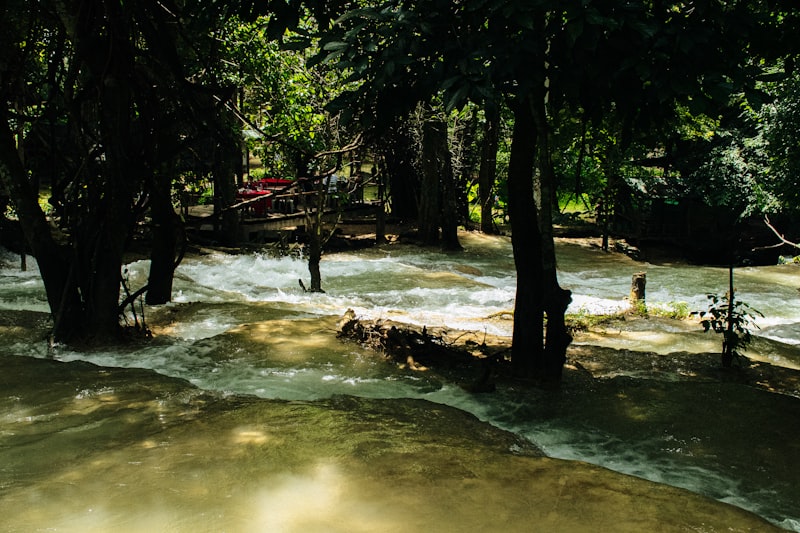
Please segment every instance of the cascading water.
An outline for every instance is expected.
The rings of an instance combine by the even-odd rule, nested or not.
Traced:
[[[453,406],[532,441],[553,457],[583,460],[626,473],[695,491],[754,511],[784,527],[800,531],[800,494],[792,481],[799,474],[796,463],[781,469],[771,455],[762,465],[749,454],[776,454],[765,449],[797,436],[781,432],[758,439],[745,438],[749,428],[736,427],[733,415],[726,429],[707,430],[703,413],[690,410],[699,400],[715,413],[724,412],[726,399],[742,393],[726,384],[691,384],[684,386],[620,374],[591,390],[565,387],[557,394],[508,387],[493,395],[475,396],[431,374],[402,371],[353,345],[334,340],[335,320],[349,307],[363,318],[391,318],[402,322],[474,331],[478,342],[482,334],[510,335],[512,325],[506,313],[513,309],[515,280],[509,242],[504,238],[464,235],[465,253],[443,254],[398,245],[324,257],[322,268],[324,294],[303,293],[297,280],[308,276],[305,262],[256,254],[232,256],[217,253],[184,261],[176,275],[174,304],[148,311],[159,325],[155,342],[132,350],[82,353],[58,350],[59,361],[85,360],[106,367],[140,367],[187,380],[203,390],[295,401],[319,400],[345,395],[376,399],[415,398]],[[685,302],[691,309],[704,309],[707,293],[723,293],[727,285],[727,269],[680,265],[645,265],[583,245],[559,242],[560,282],[574,293],[571,312],[607,312],[625,309],[632,273],[646,269],[648,306]],[[768,359],[790,367],[800,364],[794,345],[800,344],[800,273],[794,265],[736,269],[738,296],[764,314],[758,335],[781,343]],[[719,340],[689,324],[653,321],[636,332],[577,341],[635,351],[664,353],[717,349]],[[9,256],[0,277],[0,310],[43,312],[47,310],[35,267],[22,274],[11,266],[16,260]],[[773,425],[798,430],[797,402],[788,398],[785,411],[762,415],[764,432]],[[8,353],[45,357],[46,344],[7,333]],[[132,287],[145,282],[148,262],[135,262],[126,269]],[[752,419],[771,406],[760,391],[751,391]]]

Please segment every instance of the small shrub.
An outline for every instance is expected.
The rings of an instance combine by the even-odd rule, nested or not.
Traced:
[[[706,332],[712,331],[723,335],[722,348],[722,366],[730,367],[734,358],[741,356],[740,350],[745,349],[752,339],[751,327],[759,328],[755,323],[756,315],[763,317],[762,313],[754,309],[744,302],[733,299],[733,306],[730,305],[728,295],[720,296],[713,294],[707,294],[709,302],[707,310],[693,313],[699,315],[701,324]]]
[[[691,313],[689,309],[689,304],[685,302],[676,302],[669,302],[663,305],[651,306],[649,310],[649,315],[652,316],[667,318],[679,320],[683,320],[689,317]]]

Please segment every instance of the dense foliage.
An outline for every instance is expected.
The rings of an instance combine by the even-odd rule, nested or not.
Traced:
[[[472,215],[510,223],[519,280],[513,356],[523,372],[557,380],[568,340],[562,317],[570,294],[558,286],[551,228],[562,199],[579,208],[602,227],[605,245],[611,232],[635,236],[657,201],[678,204],[689,200],[726,211],[725,221],[794,210],[798,204],[798,112],[800,85],[793,63],[800,50],[797,11],[790,1],[638,0],[629,2],[533,0],[212,1],[174,0],[152,4],[106,0],[5,2],[0,43],[7,52],[0,61],[1,126],[0,179],[29,248],[40,263],[56,325],[56,338],[113,337],[119,326],[119,306],[136,296],[121,297],[119,274],[124,255],[136,235],[147,235],[152,264],[147,301],[167,302],[182,230],[174,207],[187,190],[209,186],[221,243],[235,244],[238,216],[233,206],[236,185],[255,175],[247,166],[250,153],[260,156],[263,176],[296,178],[370,165],[396,216],[416,218],[427,242],[458,248],[454,228]],[[469,197],[482,208],[469,210]]]

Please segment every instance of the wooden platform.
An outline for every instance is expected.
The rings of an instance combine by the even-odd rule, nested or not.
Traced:
[[[305,231],[306,219],[306,212],[296,212],[292,213],[268,213],[262,217],[249,216],[245,214],[240,220],[239,232],[241,242],[268,242],[285,239],[287,234]],[[217,220],[213,212],[213,206],[193,206],[188,208],[187,224],[190,228],[201,233],[212,233],[216,230]],[[366,202],[351,205],[340,208],[332,208],[326,209],[323,218],[324,222],[331,224],[335,223],[340,215],[348,217],[374,217],[380,204],[376,203]]]

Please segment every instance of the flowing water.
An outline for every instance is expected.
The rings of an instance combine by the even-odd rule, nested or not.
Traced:
[[[6,353],[0,416],[0,516],[7,516],[8,530],[129,531],[527,531],[758,530],[766,525],[666,485],[685,489],[757,513],[780,527],[800,531],[800,391],[795,380],[780,395],[724,379],[680,379],[657,370],[662,361],[695,368],[704,353],[719,351],[719,339],[690,322],[653,319],[608,326],[576,337],[574,350],[591,349],[613,362],[602,379],[569,378],[557,393],[502,383],[493,395],[473,395],[435,373],[402,369],[355,345],[335,339],[335,322],[348,307],[362,317],[473,331],[473,336],[510,334],[515,281],[508,239],[464,234],[465,253],[446,254],[398,245],[324,257],[322,268],[325,294],[304,294],[296,280],[308,277],[305,262],[259,255],[212,254],[185,260],[176,275],[174,303],[145,311],[157,336],[153,342],[123,349],[76,352],[60,347],[50,355],[43,337],[47,327],[47,307],[36,268],[20,273],[14,257],[6,254],[0,274],[0,332]],[[561,284],[574,292],[571,312],[612,312],[626,308],[632,273],[646,270],[648,307],[704,309],[707,293],[724,293],[728,282],[726,269],[680,265],[647,265],[582,244],[565,242],[558,245]],[[736,269],[737,295],[763,313],[751,357],[790,369],[800,368],[800,270],[793,265]],[[125,272],[134,288],[146,280],[147,262],[131,263]]]

